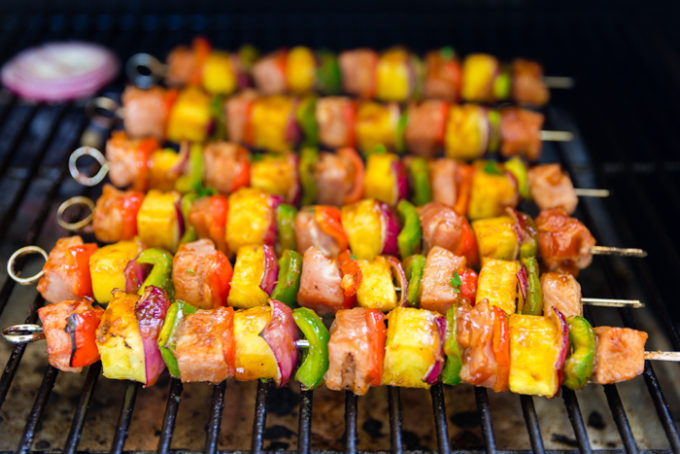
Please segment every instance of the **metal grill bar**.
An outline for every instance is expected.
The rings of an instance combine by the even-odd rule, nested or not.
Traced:
[[[266,399],[270,384],[269,382],[259,381],[258,383],[255,408],[255,414],[253,426],[252,441],[252,445],[251,449],[254,454],[259,454],[263,452],[263,437],[266,421]]]
[[[345,391],[345,435],[346,441],[345,454],[355,454],[357,451],[357,397],[352,391]]]
[[[492,425],[492,417],[486,389],[481,387],[475,387],[475,396],[478,410],[480,417],[483,437],[487,454],[495,454],[497,449],[496,447],[495,438]]]
[[[390,419],[391,447],[392,452],[396,454],[403,452],[402,427],[402,418],[400,397],[400,393],[398,387],[389,386],[387,387],[388,395],[388,403]]]
[[[38,110],[38,104],[32,105],[30,110],[19,127],[15,131],[17,132],[10,139],[6,148],[7,148],[0,164],[0,177],[4,176],[9,168],[9,165],[12,159],[15,155],[15,151],[19,145],[21,139],[27,135],[28,129]],[[3,216],[3,222],[5,219]]]
[[[677,427],[674,422],[667,403],[664,397],[657,379],[650,362],[646,362],[643,376],[648,387],[654,404],[667,437],[674,453],[680,453],[680,438]]]
[[[111,449],[112,454],[121,454],[124,449],[124,445],[127,438],[138,387],[138,384],[134,382],[130,382],[126,389],[117,424]]]
[[[163,453],[168,453],[170,449],[178,410],[181,399],[181,395],[183,388],[181,381],[176,378],[172,378],[169,391],[163,422],[158,448],[158,452]]]
[[[545,453],[541,432],[532,397],[527,395],[520,395],[521,406],[529,435],[530,440],[534,453]]]
[[[17,452],[20,454],[24,454],[30,451],[38,424],[41,418],[51,390],[58,374],[59,370],[51,366],[48,366],[34,402],[33,406],[29,415]]]
[[[441,383],[438,383],[432,387],[430,391],[432,399],[435,424],[437,436],[439,452],[443,454],[450,454],[450,449],[447,420],[446,415],[445,401],[443,391],[443,387]]]
[[[562,391],[562,395],[567,411],[568,416],[573,428],[576,439],[579,447],[579,451],[583,454],[588,454],[592,452],[592,449],[589,440],[587,430],[585,426],[579,404],[575,392],[563,386]]]
[[[604,391],[614,419],[621,436],[626,452],[634,454],[638,453],[638,448],[632,433],[625,410],[622,403],[617,389],[615,385],[604,385]]]
[[[298,450],[299,454],[309,454],[311,442],[311,427],[313,396],[313,390],[301,390],[300,397],[299,423],[298,430]]]
[[[97,362],[89,367],[86,379],[80,394],[81,396],[76,410],[74,414],[72,423],[64,449],[65,454],[75,454],[80,440],[85,420],[93,392],[97,382],[98,377],[101,371],[101,363]]]
[[[207,430],[206,446],[205,450],[206,454],[214,454],[217,452],[219,436],[224,405],[224,401],[226,386],[226,380],[213,387],[213,390],[211,402],[211,412]]]

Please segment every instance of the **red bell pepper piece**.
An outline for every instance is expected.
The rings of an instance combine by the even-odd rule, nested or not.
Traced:
[[[447,122],[448,114],[450,107],[449,103],[445,102],[441,102],[440,104],[442,112],[442,118],[445,120],[441,122],[441,127],[437,139],[437,144],[441,146],[444,144],[445,139]],[[459,90],[456,91],[459,93]],[[453,65],[456,66],[458,65]]]
[[[209,278],[209,285],[211,289],[214,301],[216,306],[226,306],[233,273],[233,269],[231,264],[225,254],[220,251],[216,251],[215,258],[215,268],[212,274]]]
[[[456,213],[462,216],[466,216],[468,209],[474,172],[474,167],[466,164],[459,163],[456,167],[456,191],[457,195],[456,202],[453,208]]]
[[[315,220],[323,232],[332,237],[336,242],[340,250],[344,250],[348,248],[348,239],[341,222],[341,213],[338,208],[329,206],[316,206],[315,211]]]
[[[345,250],[338,256],[338,260],[342,277],[341,285],[344,295],[344,300],[343,309],[348,309],[354,306],[356,302],[356,294],[362,279],[362,273],[357,261],[351,257],[349,250]]]
[[[92,364],[99,360],[99,353],[95,341],[97,328],[98,328],[103,310],[96,310],[91,307],[83,311],[74,313],[70,315],[67,323],[67,329],[71,335],[72,343],[72,353],[70,363],[70,367],[84,367]]]
[[[343,148],[338,150],[337,154],[351,162],[354,168],[354,183],[352,187],[352,191],[344,197],[343,202],[345,204],[350,204],[358,201],[363,197],[364,183],[364,162],[358,154],[353,148]]]
[[[459,275],[460,280],[461,284],[459,288],[459,296],[462,301],[466,304],[473,305],[475,301],[476,297],[477,285],[478,278],[477,274],[473,269],[469,268],[465,268]]]
[[[349,147],[353,147],[356,146],[356,129],[357,113],[358,107],[355,101],[350,103],[346,103],[343,109],[342,114],[346,124],[347,136],[345,140],[345,144]]]
[[[370,382],[371,386],[380,386],[382,377],[386,332],[386,327],[384,321],[384,314],[376,309],[367,309],[366,312],[368,331],[369,344],[368,344],[370,355],[372,362],[370,372],[371,377]]]
[[[474,232],[466,218],[461,218],[461,234],[455,251],[451,251],[455,253],[454,254],[465,257],[468,265],[473,267],[478,263],[479,257],[476,239]]]
[[[234,177],[232,185],[232,193],[242,187],[246,187],[250,185],[250,170],[251,166],[249,158],[247,153],[242,153],[243,158],[239,164],[239,171]]]
[[[132,191],[124,196],[120,203],[120,208],[122,223],[121,240],[132,240],[137,234],[137,215],[144,199],[144,195],[142,192]]]
[[[193,49],[195,61],[195,70],[190,79],[188,84],[195,85],[199,85],[202,83],[203,67],[212,50],[212,46],[206,38],[201,36],[199,36],[193,39]]]
[[[73,246],[68,249],[70,256],[70,267],[74,273],[71,274],[73,281],[73,290],[74,294],[80,297],[92,297],[92,289],[89,262],[89,258],[97,249],[97,245],[93,243],[89,243],[76,246]]]
[[[497,366],[497,378],[496,383],[493,389],[498,392],[507,390],[509,385],[510,359],[510,340],[508,323],[505,312],[500,308],[495,305],[490,308],[493,320],[493,351]]]

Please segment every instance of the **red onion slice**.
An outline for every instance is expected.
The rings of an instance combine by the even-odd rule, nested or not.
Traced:
[[[71,42],[52,42],[24,50],[3,66],[1,76],[3,85],[23,98],[41,101],[62,101],[90,96],[114,79],[119,70],[119,63],[114,54],[104,47],[91,43],[73,41]]]
[[[528,292],[528,280],[525,268],[523,266],[516,274],[519,289],[523,300],[525,300]]]
[[[399,201],[408,197],[408,179],[405,167],[401,160],[398,160],[392,163],[392,170],[394,175],[396,187],[397,197],[395,203]]]
[[[388,256],[387,259],[391,267],[393,275],[399,283],[400,289],[400,297],[398,303],[399,306],[407,306],[407,301],[406,303],[408,288],[408,280],[405,272],[399,260],[392,256]]]
[[[558,376],[558,385],[556,395],[563,382],[564,378],[563,368],[569,351],[569,346],[568,325],[564,316],[557,308],[553,308],[555,321],[559,332],[558,333],[558,346],[560,349],[555,366]]]
[[[136,293],[139,289],[149,273],[152,265],[146,264],[140,264],[134,259],[128,263],[124,270],[124,274],[126,282],[125,289],[125,293]]]
[[[263,244],[264,243],[268,245],[273,245],[276,243],[278,234],[277,223],[277,217],[276,212],[279,205],[283,203],[282,197],[275,195],[271,195],[269,201],[271,209],[271,217],[269,227],[265,233],[263,240]]]
[[[440,356],[442,359],[436,361],[435,363],[425,376],[424,381],[429,384],[434,384],[436,383],[443,368],[444,362],[444,342],[447,326],[446,317],[440,316],[435,319],[440,335]]]
[[[396,256],[398,253],[398,246],[397,237],[400,232],[399,223],[397,217],[387,204],[383,203],[380,203],[380,208],[382,213],[383,231],[383,236],[384,242],[381,254],[392,255]]]
[[[189,161],[190,149],[189,142],[185,141],[180,143],[179,154],[179,158],[176,164],[171,168],[170,172],[171,174],[182,175],[184,172]]]
[[[298,206],[301,195],[301,188],[299,174],[299,159],[297,154],[289,153],[288,158],[294,170],[294,186],[291,192],[292,194],[290,198],[293,205]]]
[[[176,218],[177,216],[178,225],[178,229],[179,233],[178,238],[182,238],[184,236],[185,230],[185,222],[182,211],[181,206],[181,202],[182,198],[179,198],[175,204]]]
[[[269,295],[275,287],[278,275],[278,264],[274,250],[270,245],[263,245],[264,253],[264,269],[262,279],[259,287]]]
[[[146,378],[145,387],[153,385],[165,368],[165,364],[157,344],[157,339],[165,318],[170,302],[168,295],[161,288],[153,286],[148,286],[137,303],[135,309],[135,313],[143,343],[145,364]]]
[[[260,335],[267,343],[273,352],[276,359],[279,371],[279,376],[276,381],[278,386],[284,386],[288,381],[292,375],[297,364],[298,352],[294,342],[299,338],[298,330],[293,317],[292,309],[286,305],[276,300],[270,300],[269,304],[272,310],[271,320]]]
[[[297,109],[297,104],[296,102],[288,118],[285,133],[285,139],[288,144],[294,145],[298,143],[301,139],[302,135],[302,131],[297,121],[295,113]]]

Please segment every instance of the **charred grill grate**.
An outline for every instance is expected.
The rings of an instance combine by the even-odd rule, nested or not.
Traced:
[[[663,15],[604,16],[598,13],[564,17],[559,26],[552,12],[536,12],[526,15],[515,9],[466,9],[454,12],[383,13],[369,10],[367,15],[281,14],[211,14],[211,5],[199,5],[201,14],[131,14],[112,5],[94,15],[33,14],[33,10],[3,16],[0,25],[0,62],[18,49],[46,40],[64,37],[90,39],[112,45],[124,58],[135,51],[150,50],[160,53],[202,31],[224,48],[248,41],[266,47],[298,42],[342,48],[366,43],[378,47],[401,41],[423,48],[453,42],[462,51],[485,49],[507,57],[522,53],[541,58],[549,69],[575,76],[579,85],[574,92],[557,95],[556,105],[563,105],[579,120],[578,127],[592,154],[579,142],[547,148],[547,160],[563,162],[577,184],[613,188],[614,194],[607,202],[583,202],[578,214],[603,242],[638,245],[650,251],[650,260],[624,263],[646,302],[651,306],[673,347],[680,350],[677,316],[669,313],[674,277],[680,274],[679,240],[669,228],[671,219],[657,200],[659,185],[672,209],[680,208],[680,187],[677,182],[678,162],[671,150],[677,141],[671,126],[678,113],[680,59],[673,53],[679,49],[677,35]],[[48,246],[55,231],[52,220],[56,204],[68,193],[80,192],[68,178],[67,157],[89,125],[80,105],[31,105],[2,92],[0,98],[0,227],[2,256],[19,246],[43,241]],[[665,451],[680,453],[680,435],[653,368],[648,363],[642,376],[663,431],[650,436]],[[47,366],[17,444],[19,453],[34,452],[34,443],[58,374],[56,369]],[[91,365],[83,381],[66,440],[61,451],[76,453],[102,367]],[[638,453],[638,445],[617,386],[604,386],[606,401],[620,436],[622,451]],[[114,432],[110,452],[124,453],[139,385],[127,384],[115,426],[103,428]],[[157,450],[170,453],[184,386],[177,380],[171,379]],[[217,449],[228,385],[224,382],[213,387],[204,449],[206,453],[227,452]],[[438,384],[430,390],[437,448],[446,454],[458,449],[450,439],[444,389]],[[577,394],[563,388],[562,397],[578,451],[585,453],[593,451]],[[403,435],[403,412],[399,388],[386,388],[383,393],[388,402],[391,451],[404,453],[409,447]],[[508,449],[497,446],[493,425],[494,414],[486,389],[474,389],[484,448],[489,453]],[[544,452],[546,438],[532,397],[517,396],[533,452]],[[264,452],[268,383],[257,383],[251,452]],[[299,411],[298,452],[312,452],[312,391],[300,392]],[[362,400],[348,392],[345,397],[345,452],[359,452],[358,409]],[[593,265],[611,297],[622,297],[620,262],[607,258],[597,259]],[[0,379],[0,409],[5,402],[27,346],[12,347]],[[19,304],[15,283],[4,275],[0,293],[0,316],[10,304]],[[564,112],[551,107],[547,112],[551,127],[578,130]],[[34,294],[22,303],[28,305],[27,323],[35,322],[42,299]],[[627,327],[639,324],[630,310],[619,310],[620,319]],[[638,67],[624,66],[631,59],[641,62]],[[173,3],[167,11],[181,11]],[[47,3],[36,10],[49,11]],[[111,90],[120,93],[122,83]],[[631,213],[632,204],[640,215]]]

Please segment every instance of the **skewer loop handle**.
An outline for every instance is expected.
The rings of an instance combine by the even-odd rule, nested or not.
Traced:
[[[89,118],[107,128],[113,127],[118,120],[123,118],[123,109],[115,99],[103,96],[93,98],[86,103],[85,108],[86,114]]]
[[[647,252],[641,249],[637,248],[622,248],[606,246],[592,246],[591,253],[595,255],[613,255],[633,257],[643,258],[647,256]]]
[[[79,230],[91,223],[94,217],[95,205],[91,199],[83,196],[76,196],[68,199],[61,203],[58,208],[56,220],[59,225],[66,230],[75,231]],[[69,222],[63,219],[63,215],[67,209],[74,206],[84,206],[89,209],[89,213],[86,217],[79,221]]]
[[[19,324],[7,327],[2,330],[2,336],[7,341],[14,344],[20,344],[27,343],[44,339],[45,335],[41,326],[34,324]]]
[[[69,158],[68,166],[71,176],[79,183],[85,186],[91,187],[96,185],[104,179],[108,173],[110,168],[108,161],[101,151],[96,148],[88,146],[82,146],[72,152]],[[100,165],[99,171],[93,176],[87,176],[80,172],[77,164],[77,160],[84,156],[89,156],[95,159]]]
[[[141,88],[148,88],[158,83],[164,77],[167,72],[167,66],[155,57],[147,53],[136,53],[126,62],[126,73],[130,81],[135,85]]]
[[[13,280],[21,285],[29,285],[40,279],[44,273],[42,269],[37,273],[28,277],[21,277],[16,273],[14,268],[16,260],[20,257],[28,254],[37,253],[43,256],[46,262],[49,256],[46,251],[38,246],[25,246],[14,252],[10,257],[7,263],[7,273]]]

